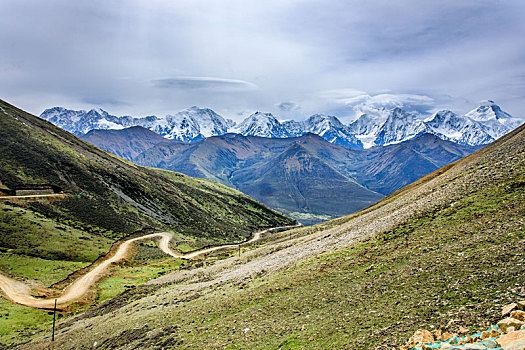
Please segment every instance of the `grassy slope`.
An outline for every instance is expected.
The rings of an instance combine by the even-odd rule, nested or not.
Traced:
[[[460,319],[452,328],[462,325],[477,331],[495,321],[500,307],[524,294],[525,272],[523,245],[525,240],[525,128],[513,134],[463,161],[424,178],[359,213],[312,228],[305,228],[301,234],[321,232],[358,225],[360,218],[396,204],[411,196],[428,198],[428,208],[414,212],[408,220],[395,220],[368,240],[358,242],[338,250],[314,256],[271,274],[252,275],[243,280],[224,283],[188,294],[185,289],[167,285],[139,291],[134,295],[140,299],[128,307],[118,306],[119,298],[86,314],[83,319],[62,325],[60,345],[72,347],[98,342],[106,347],[121,347],[127,343],[146,348],[174,346],[182,341],[182,348],[313,348],[390,349],[392,345],[401,345],[418,327],[433,328],[443,327],[452,319]],[[78,325],[93,327],[90,332],[79,332]],[[106,334],[102,336],[98,325],[102,320]]]
[[[254,231],[266,227],[290,224],[292,220],[258,203],[241,193],[225,186],[167,171],[137,166],[92,146],[38,118],[0,100],[0,184],[5,188],[28,183],[52,184],[61,187],[68,196],[66,200],[49,204],[32,203],[22,206],[0,202],[0,271],[13,277],[32,280],[32,286],[38,289],[35,294],[43,293],[41,286],[47,287],[63,280],[75,271],[89,265],[100,256],[106,254],[114,241],[145,227],[172,231],[178,239],[177,249],[193,249],[213,244],[243,240]],[[24,334],[28,328],[40,324],[46,313],[0,300],[0,342],[11,341],[16,334]],[[114,281],[98,288],[109,297],[122,290],[122,286]],[[144,272],[141,280],[135,279],[131,286],[157,276],[161,268],[153,267]],[[102,300],[91,295],[92,302]],[[165,266],[176,268],[172,263]]]
[[[9,187],[29,183],[46,183],[58,186],[70,195],[69,199],[50,205],[31,205],[32,210],[42,213],[47,217],[63,221],[69,220],[69,225],[76,225],[85,230],[95,226],[103,237],[118,238],[145,227],[167,229],[197,237],[206,237],[211,243],[245,239],[256,229],[290,223],[290,219],[265,207],[242,194],[222,186],[195,181],[183,175],[138,166],[111,155],[36,117],[26,113],[0,100],[0,151],[3,155],[0,159],[0,182]]]

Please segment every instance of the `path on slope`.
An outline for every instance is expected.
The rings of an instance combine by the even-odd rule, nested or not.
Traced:
[[[238,247],[259,240],[263,234],[270,232],[297,227],[298,226],[283,226],[256,232],[250,240],[239,244],[229,244],[211,247],[198,250],[184,254],[178,254],[169,248],[169,243],[173,237],[170,233],[164,232],[150,234],[126,240],[119,245],[115,253],[111,257],[109,252],[99,265],[97,265],[91,270],[65,288],[60,296],[56,298],[57,302],[57,306],[62,306],[86,294],[109,265],[124,258],[129,250],[132,242],[160,237],[158,245],[163,252],[175,258],[190,259],[218,250]],[[28,285],[24,283],[6,276],[0,273],[0,289],[7,298],[15,303],[35,308],[54,308],[55,298],[39,298],[31,296],[31,289]]]

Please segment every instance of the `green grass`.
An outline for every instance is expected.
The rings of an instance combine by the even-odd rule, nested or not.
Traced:
[[[0,297],[0,343],[8,344],[14,341],[19,342],[25,338],[27,338],[31,335],[30,332],[36,332],[44,330],[51,330],[52,320],[52,316],[45,311],[34,309],[11,303]]]
[[[8,249],[13,253],[43,258],[49,260],[60,260],[90,263],[108,252],[113,242],[109,239],[93,233],[89,233],[63,223],[45,217],[26,208],[10,205],[0,204],[0,247]]]
[[[47,287],[64,279],[74,272],[89,265],[91,263],[57,260],[50,260],[34,257],[24,255],[14,254],[7,252],[0,252],[0,270],[3,272],[13,276],[36,280],[42,282]]]
[[[96,298],[96,303],[100,303],[121,293],[128,289],[138,286],[152,279],[157,278],[167,273],[178,269],[186,263],[183,259],[176,259],[167,255],[160,250],[153,241],[144,241],[139,244],[136,252],[132,260],[116,265],[111,268],[110,276],[106,278],[96,286],[97,297]]]
[[[97,296],[96,302],[98,303],[102,302],[119,294],[126,290],[147,282],[152,279],[157,278],[169,272],[179,269],[183,262],[181,259],[167,258],[162,259],[162,260],[140,266],[117,267],[112,269],[112,275],[96,286]]]

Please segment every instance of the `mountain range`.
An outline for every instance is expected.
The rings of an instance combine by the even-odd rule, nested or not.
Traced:
[[[348,125],[343,124],[337,117],[320,114],[313,115],[303,121],[280,121],[270,113],[256,112],[238,124],[231,120],[224,118],[209,108],[199,108],[195,106],[166,117],[148,116],[144,117],[114,116],[101,109],[83,110],[77,111],[56,107],[44,110],[40,117],[76,135],[83,135],[94,129],[121,129],[133,126],[141,126],[169,139],[187,142],[195,142],[211,136],[219,136],[228,133],[236,133],[246,136],[257,136],[273,138],[285,138],[301,136],[307,133],[315,133],[331,143],[359,149],[394,144],[412,139],[424,133],[434,134],[443,139],[465,145],[476,146],[489,143],[507,133],[523,122],[508,114],[492,101],[486,101],[473,110],[462,116],[448,110],[439,111],[430,116],[424,116],[398,108],[390,109],[380,109],[359,115],[357,119]]]
[[[480,146],[467,146],[443,140],[433,134],[423,134],[411,140],[392,145],[367,149],[356,149],[328,142],[319,135],[308,133],[298,137],[275,138],[229,134],[211,137],[191,143],[165,139],[140,126],[119,130],[93,130],[80,137],[87,141],[117,155],[123,156],[140,165],[177,171],[187,175],[216,181],[239,190],[269,206],[293,217],[305,224],[311,224],[351,213],[367,206],[385,196],[427,174],[449,163],[459,159],[477,150]],[[127,155],[137,154],[131,158]]]

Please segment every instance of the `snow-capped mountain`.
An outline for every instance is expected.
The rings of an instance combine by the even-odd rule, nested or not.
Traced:
[[[40,117],[60,127],[65,130],[77,135],[81,135],[95,129],[120,129],[135,126],[141,126],[157,133],[166,138],[178,140],[186,142],[190,142],[217,135],[222,135],[226,133],[228,129],[228,122],[221,116],[210,109],[193,106],[185,110],[179,112],[173,115],[168,115],[163,118],[152,116],[135,118],[128,116],[116,117],[101,109],[86,111],[82,110],[78,111],[70,110],[60,107],[56,107],[44,110]]]
[[[358,140],[362,143],[364,148],[368,148],[373,146],[378,133],[380,128],[384,123],[381,119],[372,117],[366,113],[362,113],[358,119],[353,122],[349,124],[348,128],[350,133],[354,134]]]
[[[423,133],[431,133],[443,139],[466,145],[475,146],[489,143],[502,136],[520,125],[523,121],[513,117],[504,111],[492,101],[487,101],[465,115],[460,116],[449,110],[438,111],[430,117],[425,119],[421,116],[411,112],[407,112],[399,108],[395,108],[389,112],[384,120],[385,113],[383,109],[362,114],[358,119],[349,125],[350,130],[363,144],[365,148],[375,145],[385,145],[397,143],[411,139]]]
[[[111,115],[107,112],[101,109],[92,109],[88,111],[82,110],[76,111],[66,109],[62,107],[56,107],[45,110],[39,117],[44,119],[61,128],[76,135],[84,134],[94,129],[120,129],[138,125],[146,127],[154,123],[159,118],[152,116],[135,118],[128,116],[123,116],[119,117]]]
[[[149,127],[144,126],[166,138],[188,142],[192,142],[212,136],[227,134],[228,126],[227,121],[221,116],[210,109],[206,108],[202,109],[194,106],[173,115],[168,115],[162,119],[158,119],[155,124]]]
[[[302,122],[303,128],[303,134],[308,132],[319,135],[329,142],[355,148],[363,148],[363,145],[350,130],[350,128],[342,123],[341,123],[339,119],[333,116],[328,116],[321,114],[311,115],[306,121]]]
[[[434,134],[442,139],[451,141],[465,145],[478,145],[492,142],[494,139],[491,135],[486,132],[484,127],[482,124],[464,116],[459,116],[453,112],[448,110],[443,110],[437,112],[429,119],[424,122],[428,129],[427,131]]]
[[[377,132],[374,142],[375,145],[387,145],[409,140],[418,136],[425,132],[427,128],[424,123],[413,114],[405,111],[399,108],[394,108],[389,115],[385,122],[380,127]]]
[[[488,100],[481,103],[479,107],[467,113],[465,117],[469,118],[482,124],[486,132],[495,139],[499,138],[520,125],[523,121],[513,117],[507,113],[501,110],[501,108],[492,101]]]
[[[232,131],[247,136],[256,136],[274,138],[286,138],[290,136],[284,126],[270,113],[256,112],[243,121]]]
[[[119,129],[135,126],[141,126],[157,133],[166,138],[187,142],[191,142],[212,136],[234,133],[245,135],[275,138],[297,137],[309,133],[317,134],[329,142],[355,148],[368,148],[374,146],[381,146],[398,143],[412,139],[423,133],[431,133],[443,139],[466,145],[475,146],[490,143],[520,125],[524,121],[512,117],[492,101],[487,101],[461,117],[450,110],[439,111],[426,118],[414,112],[408,112],[400,108],[387,109],[383,108],[369,108],[361,113],[358,119],[348,125],[343,124],[337,117],[316,114],[303,121],[280,121],[270,113],[255,112],[238,124],[229,119],[225,119],[211,109],[194,107],[161,118],[154,116],[141,117],[115,116],[101,109],[75,111],[57,107],[45,110],[40,117],[76,135],[82,135],[94,129]]]

